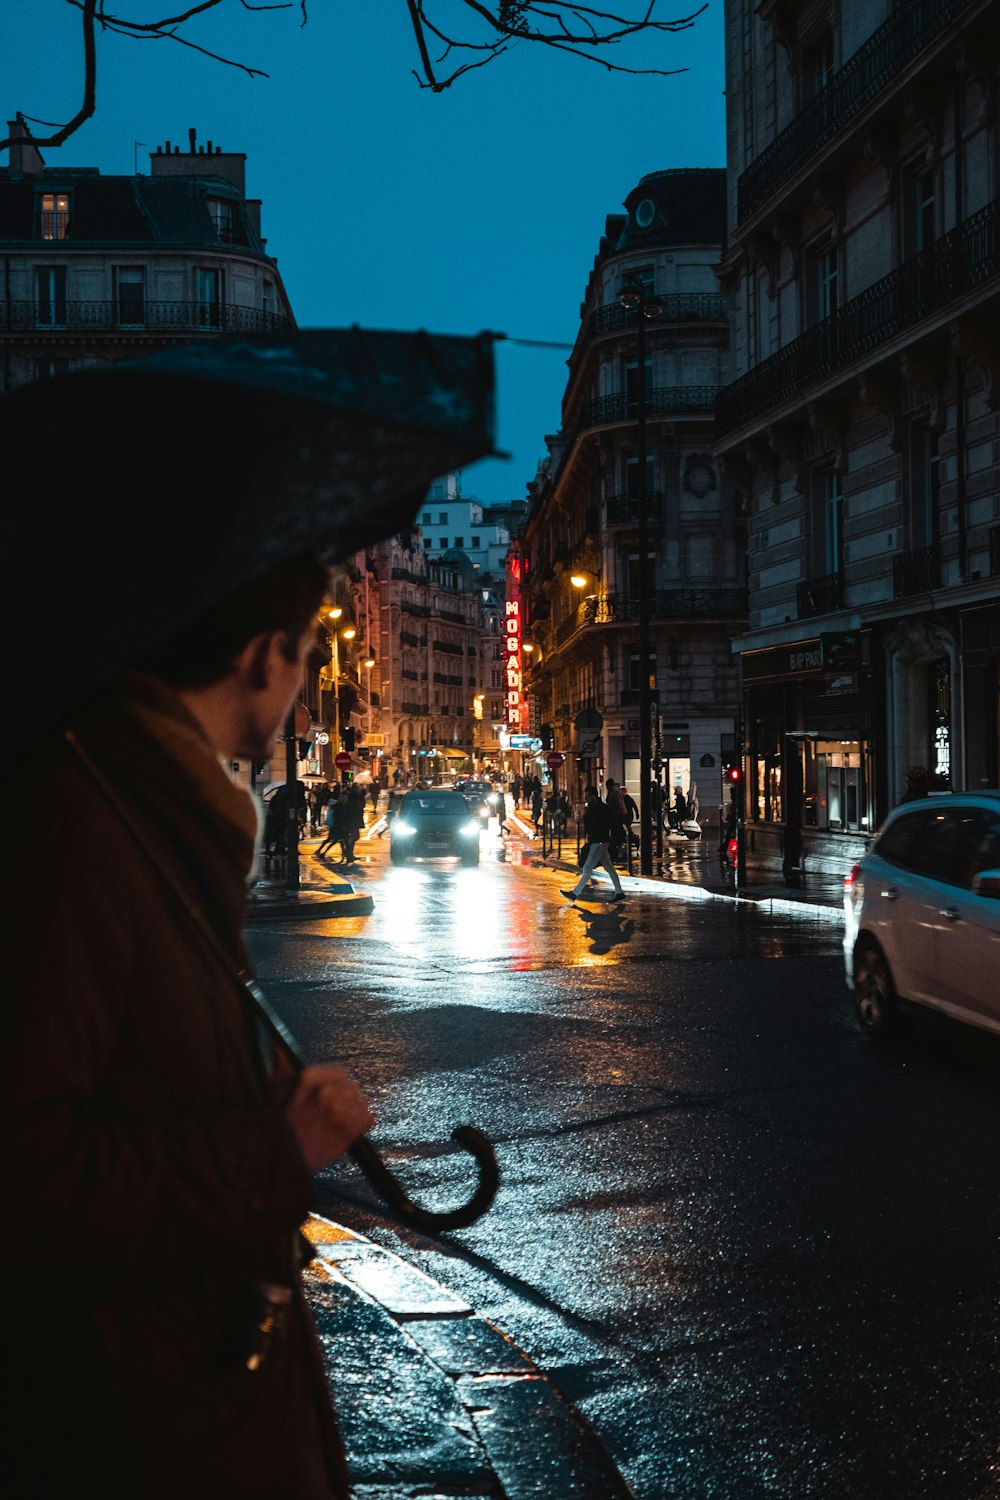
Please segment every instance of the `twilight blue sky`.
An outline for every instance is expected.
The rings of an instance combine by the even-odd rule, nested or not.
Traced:
[[[270,73],[256,80],[175,43],[106,36],[100,44],[97,115],[47,160],[119,174],[148,170],[148,153],[167,139],[185,146],[189,126],[224,150],[247,153],[247,194],[263,200],[263,227],[301,326],[363,326],[464,334],[490,329],[521,338],[573,342],[581,299],[607,214],[618,212],[626,193],[645,172],[672,167],[725,165],[722,0],[712,0],[691,31],[624,43],[615,53],[627,65],[689,69],[673,78],[623,76],[551,49],[524,44],[437,96],[417,87],[415,45],[403,0],[311,0],[305,28],[298,9],[254,13],[229,3],[187,24],[188,39]],[[522,497],[544,451],[544,435],[557,429],[568,351],[498,345],[498,446],[511,453],[510,462],[486,461],[465,472],[464,493],[490,502]],[[0,92],[4,111],[62,123],[79,105],[81,45],[78,12],[60,0],[33,0],[8,9],[1,31]],[[158,0],[120,0],[124,14],[144,20],[162,13]],[[685,1],[658,0],[657,14],[666,19],[686,14]]]

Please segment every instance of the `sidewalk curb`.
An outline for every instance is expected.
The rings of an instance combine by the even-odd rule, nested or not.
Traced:
[[[317,1255],[305,1273],[306,1289],[324,1348],[331,1390],[341,1421],[357,1500],[401,1500],[410,1495],[492,1496],[496,1500],[522,1500],[543,1495],[549,1500],[634,1500],[634,1494],[585,1419],[544,1372],[498,1328],[443,1285],[375,1242],[322,1216],[312,1213],[303,1228]],[[341,1368],[344,1340],[336,1319],[336,1299],[349,1292],[356,1317],[377,1312],[379,1325],[366,1324],[360,1347],[368,1357],[360,1383]],[[415,1379],[392,1381],[394,1362],[417,1374]],[[371,1360],[371,1350],[389,1356]]]

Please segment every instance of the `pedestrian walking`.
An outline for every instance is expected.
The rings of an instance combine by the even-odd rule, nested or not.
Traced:
[[[511,790],[514,808],[519,807],[523,782],[523,777],[519,774],[514,776],[511,786]]]
[[[348,821],[346,799],[341,796],[333,796],[327,806],[325,812],[325,834],[322,842],[315,852],[316,858],[323,858],[328,850],[337,845],[341,847],[341,859],[345,859]]]
[[[611,825],[609,839],[609,845],[612,856],[616,861],[621,861],[627,853],[626,842],[629,819],[625,803],[621,793],[613,779],[605,778],[605,802],[609,812]]]
[[[364,812],[366,800],[366,787],[355,783],[349,787],[344,798],[344,830],[343,847],[345,864],[354,864],[355,846],[358,837],[364,828]]]
[[[609,873],[613,888],[612,902],[623,901],[625,897],[609,847],[612,825],[610,812],[606,803],[601,801],[595,786],[589,785],[586,789],[586,803],[583,820],[586,843],[586,855],[577,884],[570,890],[562,890],[561,894],[571,902],[578,900],[590,880],[595,869],[601,867]]]
[[[534,777],[532,783],[530,804],[534,830],[537,836],[543,812],[543,791],[540,777]]]

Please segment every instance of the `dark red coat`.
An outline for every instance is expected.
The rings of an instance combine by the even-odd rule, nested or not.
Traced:
[[[155,872],[168,866],[200,906],[237,966],[247,965],[240,932],[253,841],[240,797],[207,747],[196,773],[149,729],[148,711],[174,713],[182,738],[194,727],[177,700],[146,680],[133,680],[128,697],[114,697],[82,718],[77,731],[142,835],[138,844],[61,740],[5,791],[8,822],[1,895],[7,933],[0,1115],[3,1184],[4,1388],[0,1394],[0,1474],[18,1500],[86,1491],[113,1500],[327,1500],[347,1493],[342,1451],[296,1264],[297,1228],[311,1207],[312,1183],[264,1065],[241,988],[173,906]],[[295,1294],[284,1345],[264,1370],[248,1373],[243,1352],[253,1325],[253,1287],[262,1280],[294,1285]]]

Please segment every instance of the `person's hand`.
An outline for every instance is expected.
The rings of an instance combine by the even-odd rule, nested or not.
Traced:
[[[357,1083],[345,1069],[333,1065],[306,1066],[300,1074],[286,1111],[286,1116],[310,1171],[315,1172],[339,1158],[354,1142],[375,1124],[375,1119]]]

